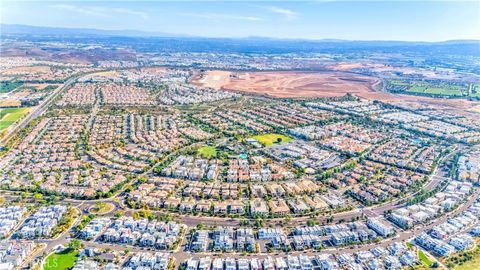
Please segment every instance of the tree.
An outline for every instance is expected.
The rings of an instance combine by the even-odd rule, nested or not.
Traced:
[[[43,195],[39,193],[35,193],[34,195],[34,199],[37,200],[41,200],[43,197]]]
[[[81,243],[80,240],[76,239],[74,239],[70,241],[68,247],[69,245],[69,248],[73,249],[77,249],[81,247]]]
[[[124,215],[123,211],[119,210],[115,212],[114,215],[115,218],[118,218]]]
[[[308,219],[307,222],[307,226],[312,226],[316,225],[316,221],[313,219]]]

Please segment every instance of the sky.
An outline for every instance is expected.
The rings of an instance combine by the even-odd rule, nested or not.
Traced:
[[[480,39],[480,1],[394,1],[390,0],[376,1],[357,1],[327,0],[305,1],[234,1],[222,0],[199,1],[193,0],[165,1],[46,1],[0,0],[0,22],[8,24],[22,24],[40,26],[118,30],[135,30],[207,37],[266,37],[296,39],[332,39],[367,40],[440,41],[458,39]]]

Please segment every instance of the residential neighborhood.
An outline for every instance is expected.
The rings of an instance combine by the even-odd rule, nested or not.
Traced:
[[[165,3],[161,8],[149,10],[150,2],[124,8],[130,2],[47,4],[30,0],[32,6],[70,13],[68,18],[38,12],[38,16],[60,21],[81,16],[106,20],[122,15],[118,23],[135,16],[139,21],[127,27],[129,36],[122,36],[123,30],[101,30],[84,27],[74,29],[39,28],[27,35],[29,26],[1,24],[0,83],[0,270],[318,270],[475,269],[480,262],[480,105],[479,101],[480,81],[476,41],[464,39],[446,42],[360,41],[283,38],[278,40],[257,36],[211,38],[158,31],[134,31],[137,24],[147,24],[159,14],[170,23],[151,23],[152,27],[169,27],[177,20],[211,20],[211,27],[197,26],[207,33],[232,21],[253,25],[275,22],[274,28],[283,32],[304,20],[305,14],[296,9],[305,2],[238,5],[239,15],[208,11],[215,5],[228,7],[219,1],[184,4],[184,8],[194,11],[163,14],[178,3]],[[339,16],[321,16],[320,7],[353,4],[321,1],[309,4],[308,11],[328,20]],[[229,29],[241,36],[245,33],[236,26]],[[2,9],[4,17],[13,16]],[[388,29],[393,36],[401,33]]]

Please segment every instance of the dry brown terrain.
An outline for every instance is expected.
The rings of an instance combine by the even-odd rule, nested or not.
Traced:
[[[403,103],[420,104],[432,106],[438,108],[451,108],[465,110],[469,110],[477,106],[480,106],[480,102],[463,99],[456,99],[425,97],[418,96],[412,95],[399,94],[395,94],[383,92],[375,92],[371,93],[362,93],[358,95],[359,97],[371,100],[379,100],[383,102],[392,103]]]
[[[51,71],[50,67],[46,66],[27,66],[23,67],[18,67],[7,69],[3,71],[2,72],[3,75],[24,74],[29,73],[46,73]]]
[[[331,97],[342,96],[348,93],[356,94],[374,92],[371,86],[378,81],[376,78],[348,73],[334,72],[265,72],[243,72],[233,74],[221,88],[227,90],[264,95],[281,98],[310,97]]]
[[[21,104],[20,100],[11,99],[8,99],[0,101],[0,107],[14,107],[21,106]]]
[[[193,83],[204,87],[207,87],[215,89],[220,89],[224,86],[230,83],[230,76],[233,73],[229,71],[213,70],[202,74],[200,74],[194,77]]]
[[[38,90],[42,90],[46,88],[47,86],[51,86],[51,85],[55,86],[59,86],[61,84],[55,84],[51,83],[53,84],[47,83],[28,83],[23,86],[28,87],[33,87],[37,89]]]
[[[466,113],[467,110],[476,111],[480,108],[480,102],[469,101],[465,99],[452,99],[424,97],[410,95],[394,94],[374,90],[371,86],[378,82],[377,78],[342,72],[239,72],[217,71],[208,71],[200,76],[196,76],[192,83],[203,86],[238,92],[282,98],[334,97],[342,96],[349,93],[359,97],[371,100],[378,100],[390,103],[398,103],[411,104],[411,106],[419,106],[426,105],[439,108],[452,109]]]

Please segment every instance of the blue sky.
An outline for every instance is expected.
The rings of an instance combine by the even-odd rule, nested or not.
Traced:
[[[456,39],[480,39],[480,1],[368,1],[346,1],[336,0],[297,1],[121,1],[43,1],[0,0],[1,18],[2,23],[44,26],[90,28],[116,30],[124,29],[212,37],[239,37],[258,36],[282,38],[372,40],[393,40],[438,41]]]

